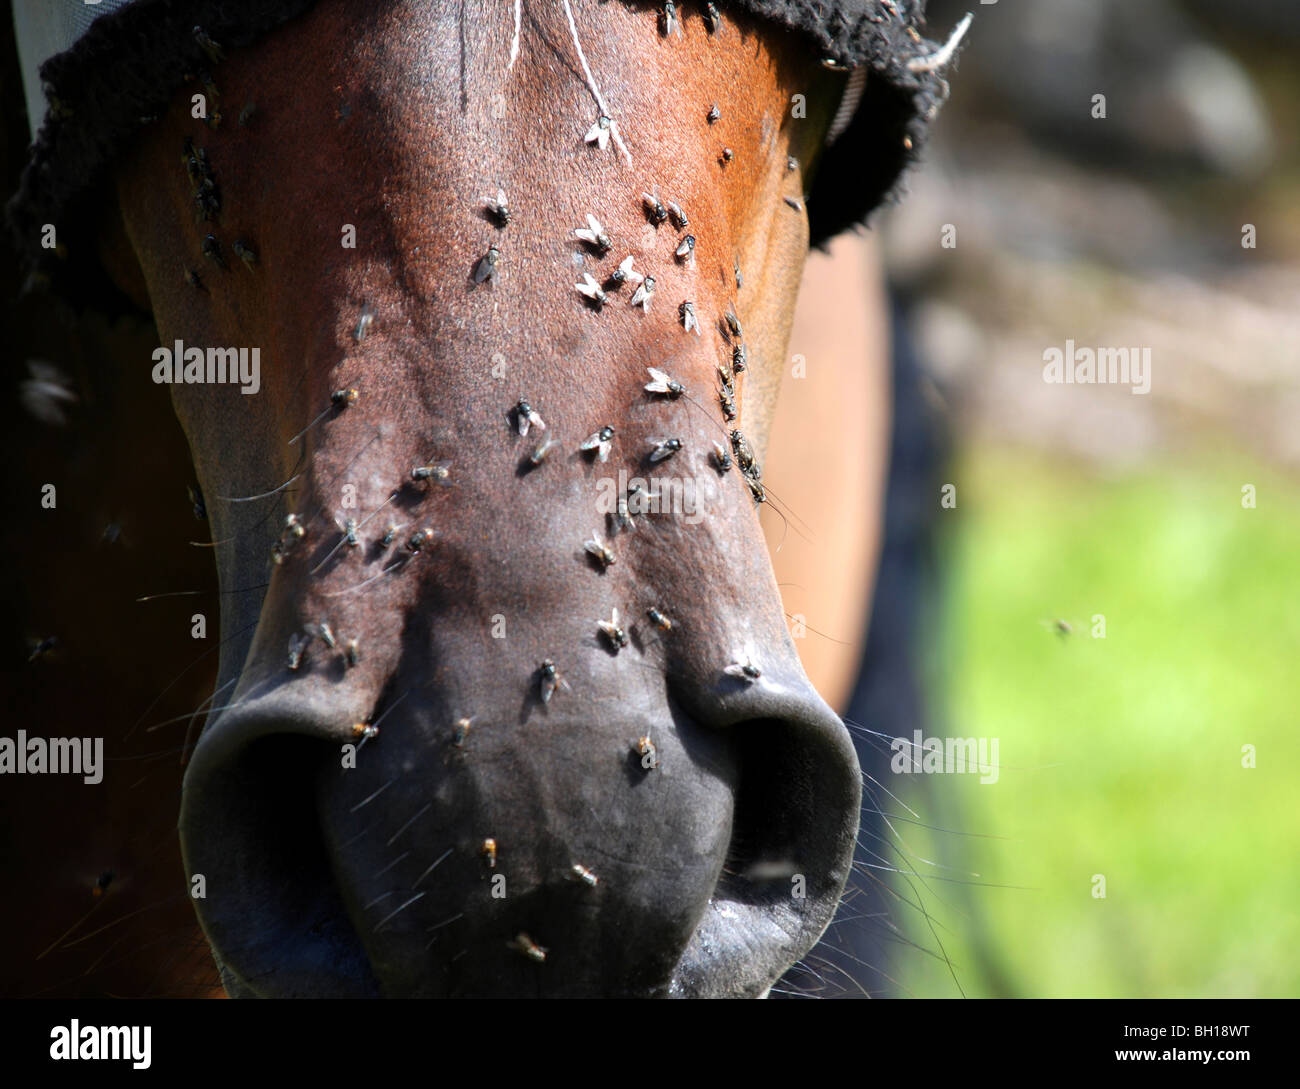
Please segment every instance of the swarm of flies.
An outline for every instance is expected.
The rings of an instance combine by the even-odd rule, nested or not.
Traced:
[[[761,469],[757,463],[753,451],[743,433],[738,429],[733,429],[730,435],[735,462],[744,477],[756,503],[763,503],[767,497],[761,481]]]
[[[182,148],[182,161],[189,179],[196,212],[196,222],[214,221],[221,209],[221,201],[220,192],[205,149],[201,148],[196,149],[191,138],[186,137]]]

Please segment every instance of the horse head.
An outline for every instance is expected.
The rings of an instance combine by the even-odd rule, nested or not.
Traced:
[[[195,27],[213,68],[179,90],[115,169],[123,241],[105,254],[120,286],[154,311],[162,346],[149,363],[171,390],[209,510],[222,595],[220,679],[185,779],[180,829],[195,904],[230,994],[761,995],[827,928],[850,870],[860,807],[859,766],[844,726],[807,681],[787,629],[758,517],[780,501],[763,487],[761,463],[809,232],[806,192],[844,93],[844,79],[799,41],[747,16],[624,4],[443,2],[364,4],[328,0],[238,51]]]

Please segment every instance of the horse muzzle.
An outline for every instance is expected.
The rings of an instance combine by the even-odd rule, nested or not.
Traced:
[[[626,668],[620,698],[581,699],[583,675],[564,678],[548,700],[514,701],[489,677],[468,679],[474,690],[498,693],[466,721],[450,703],[446,687],[398,675],[387,691],[405,692],[369,736],[347,725],[327,684],[283,684],[220,715],[203,735],[186,775],[180,827],[196,908],[232,996],[758,996],[815,943],[833,916],[851,865],[860,796],[859,766],[845,728],[808,685],[791,651],[754,681],[723,674],[703,685],[686,670],[668,681],[660,670]]]

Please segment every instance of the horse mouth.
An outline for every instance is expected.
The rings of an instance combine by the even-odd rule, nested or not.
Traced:
[[[653,997],[760,996],[815,943],[832,919],[851,865],[860,791],[857,760],[843,725],[820,714],[792,729],[789,714],[705,727],[679,714],[672,725],[631,726],[657,738],[659,767],[646,770],[636,752],[602,745],[575,723],[564,724],[576,738],[551,767],[536,767],[531,749],[483,747],[468,757],[453,742],[410,746],[405,753],[340,776],[338,739],[301,706],[273,693],[210,726],[187,772],[181,814],[182,843],[197,910],[231,996],[330,997]],[[588,789],[593,763],[613,772],[608,796]],[[448,774],[474,760],[475,775]],[[632,800],[602,809],[603,796]],[[415,735],[422,719],[416,706],[410,718]]]

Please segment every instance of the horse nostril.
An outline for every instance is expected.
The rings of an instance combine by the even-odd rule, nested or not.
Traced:
[[[821,762],[830,754],[812,755],[786,722],[778,720],[758,720],[735,728],[741,744],[739,779],[731,843],[724,873],[725,890],[732,897],[759,904],[780,900],[839,893],[838,847],[837,834],[844,822],[827,820],[818,796],[827,794],[825,779],[831,770]]]
[[[376,995],[379,989],[339,892],[317,817],[317,783],[332,750],[318,740],[268,722],[240,722],[239,733],[250,740],[213,760],[198,751],[185,780],[180,823],[183,854],[198,914],[230,994],[317,997]]]
[[[833,917],[851,869],[861,798],[860,768],[847,730],[820,699],[815,697],[782,718],[754,718],[728,726],[738,758],[732,833],[727,859],[713,897],[676,974],[674,990],[681,995],[759,994],[815,944]]]

